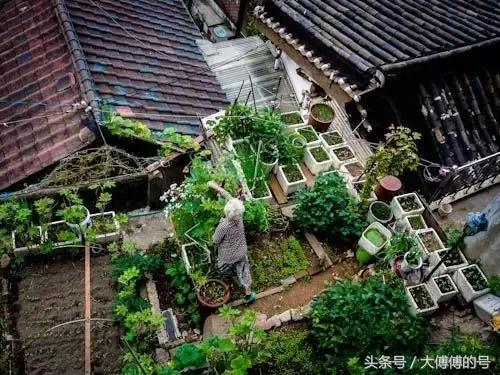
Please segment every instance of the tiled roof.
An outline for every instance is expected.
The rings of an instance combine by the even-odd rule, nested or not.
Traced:
[[[146,123],[154,130],[161,130],[171,125],[181,132],[187,134],[199,134],[199,122],[196,118],[182,117],[186,115],[208,115],[221,109],[227,104],[227,100],[215,77],[209,69],[196,43],[202,37],[181,0],[101,0],[92,2],[81,0],[67,0],[66,3],[88,63],[98,95],[107,103],[133,112],[130,116]],[[158,115],[176,115],[181,117],[157,117]],[[132,38],[128,33],[140,40],[141,44]],[[93,4],[98,4],[108,15]],[[111,20],[109,14],[116,22]]]
[[[264,8],[265,16],[285,29],[285,33],[291,33],[321,56],[333,55],[351,66],[361,73],[373,73],[378,69],[384,72],[394,71],[426,61],[468,51],[475,47],[500,44],[500,2],[490,0],[268,0]]]
[[[93,135],[82,124],[82,112],[63,113],[73,104],[82,101],[69,51],[50,0],[36,0],[30,1],[8,0],[0,4],[0,190],[5,188],[41,170],[84,146],[93,139]],[[33,102],[45,102],[45,106]],[[61,103],[70,105],[60,108]],[[17,121],[6,126],[1,124]],[[15,103],[21,101],[29,105]]]

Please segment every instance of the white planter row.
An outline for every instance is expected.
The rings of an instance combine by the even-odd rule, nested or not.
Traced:
[[[306,148],[304,155],[304,163],[315,176],[322,172],[329,171],[331,168],[333,162],[327,150],[321,145]],[[312,153],[313,150],[319,148],[326,154],[327,158],[326,160],[320,162],[315,159]]]
[[[391,202],[391,207],[393,211],[394,215],[396,219],[400,219],[406,216],[413,215],[421,215],[424,211],[424,207],[422,203],[418,197],[416,193],[409,193],[394,197]],[[414,209],[406,211],[401,205],[399,200],[403,198],[412,198],[417,203],[418,207]]]
[[[482,278],[487,282],[487,278],[479,267],[475,264],[460,268],[454,273],[452,277],[460,292],[466,302],[470,302],[475,299],[489,292],[490,288],[489,287],[479,290],[474,289],[472,285],[467,279],[464,274],[464,270],[468,269],[473,268],[477,269]]]
[[[426,229],[415,231],[417,239],[422,248],[429,254],[435,251],[445,249],[445,247],[442,241],[436,231],[432,228],[427,228],[429,229]],[[420,236],[420,235],[424,234],[430,234],[435,240],[438,244],[439,249],[428,249],[425,245],[423,241]]]
[[[410,232],[414,232],[420,230],[427,229],[428,227],[422,215],[407,215],[409,216],[404,216],[401,220],[404,226],[406,231]],[[423,224],[423,228],[415,228],[411,225],[410,220],[412,218],[416,218]]]
[[[431,314],[439,308],[438,304],[431,294],[428,286],[424,283],[415,285],[406,287],[406,292],[409,304],[409,311],[413,316],[420,315],[427,315]],[[411,293],[411,290],[421,287],[424,288],[432,302],[432,304],[430,307],[424,308],[419,307],[416,302]]]
[[[435,272],[436,275],[441,275],[451,273],[455,271],[460,268],[462,268],[468,265],[468,261],[460,250],[451,250],[453,251],[457,251],[462,261],[459,265],[448,266],[443,262]],[[434,268],[442,259],[446,252],[451,249],[447,248],[430,253],[429,259],[430,269],[434,269]]]
[[[279,166],[276,177],[285,195],[290,195],[302,188],[306,186],[306,178],[303,173],[299,165],[300,164],[294,164],[300,173],[301,179],[293,182],[289,182],[288,179],[283,170],[284,166]]]

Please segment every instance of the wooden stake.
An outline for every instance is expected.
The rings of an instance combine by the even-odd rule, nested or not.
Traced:
[[[91,375],[91,277],[90,260],[91,262],[90,253],[90,247],[85,245],[85,375]]]

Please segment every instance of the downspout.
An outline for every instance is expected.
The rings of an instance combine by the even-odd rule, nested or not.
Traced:
[[[65,39],[69,48],[72,61],[83,96],[87,104],[91,107],[91,111],[104,143],[106,143],[102,135],[100,127],[102,124],[100,117],[99,105],[100,100],[94,88],[94,83],[89,69],[87,64],[85,55],[81,46],[76,32],[72,23],[70,14],[66,7],[64,0],[53,0],[55,12],[62,30]]]

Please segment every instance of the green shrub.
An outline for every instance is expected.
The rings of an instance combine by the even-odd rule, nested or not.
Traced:
[[[353,211],[350,201],[345,182],[341,176],[336,172],[318,176],[312,189],[303,189],[298,192],[296,198],[298,203],[294,213],[294,219],[301,228],[323,235],[339,238],[344,241],[360,235],[365,225],[364,220]]]
[[[269,352],[270,360],[262,365],[263,374],[272,375],[319,375],[318,371],[317,360],[314,356],[314,351],[312,346],[308,339],[308,332],[304,331],[291,331],[289,332],[277,331],[269,334],[265,344],[266,351]]]
[[[312,309],[310,313],[311,336],[318,348],[325,356],[324,365],[328,368],[343,371],[348,367],[348,362],[354,358],[363,363],[366,357],[372,355],[377,358],[381,355],[417,355],[426,343],[429,335],[429,328],[424,322],[422,318],[410,316],[407,312],[408,301],[403,286],[398,280],[390,280],[385,283],[378,279],[374,278],[362,283],[357,283],[349,280],[341,281],[330,287],[313,302]]]
[[[500,276],[492,276],[488,278],[489,285],[493,293],[500,293]]]
[[[206,364],[206,358],[202,351],[196,345],[192,344],[184,344],[177,350],[173,358],[173,367],[177,370],[181,370],[189,368],[197,368],[202,366]]]
[[[245,202],[244,206],[245,206],[244,220],[245,228],[246,232],[251,234],[256,233],[264,232],[268,230],[270,225],[268,215],[268,206],[265,202],[258,200],[250,200]]]

